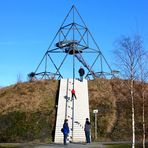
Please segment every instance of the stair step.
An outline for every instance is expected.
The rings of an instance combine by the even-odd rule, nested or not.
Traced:
[[[72,119],[73,111],[73,101],[71,101],[71,91],[73,87],[73,79],[61,79],[60,84],[59,96],[57,114],[56,124],[55,135],[55,143],[63,143],[63,134],[61,131],[62,126],[63,128],[63,123],[65,118],[65,114],[66,106],[67,106],[67,112],[68,124],[70,129],[69,140],[73,140],[73,142],[79,142],[77,141],[85,142],[85,136],[84,129],[85,119],[88,118],[89,118],[89,110],[88,95],[88,91],[87,82],[85,79],[83,82],[77,81],[79,80],[74,80],[75,82],[75,88],[77,99],[74,100],[75,105],[74,108],[74,119],[73,117]],[[71,130],[72,128],[73,119],[75,120],[74,125],[74,131]],[[66,95],[66,97],[68,101],[66,101],[65,97]],[[73,136],[73,138],[72,139],[72,134]],[[67,102],[67,105],[66,104]],[[72,133],[73,131],[73,134]]]

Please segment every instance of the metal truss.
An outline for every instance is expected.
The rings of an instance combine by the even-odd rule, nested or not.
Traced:
[[[76,71],[78,68],[78,66],[83,66],[85,70],[86,73],[85,78],[87,79],[102,78],[107,78],[115,76],[109,64],[106,59],[103,55],[100,49],[88,28],[87,27],[78,11],[74,5],[73,5],[64,20],[58,31],[54,37],[48,49],[41,60],[35,71],[29,74],[30,79],[31,78],[44,79],[60,79],[65,77],[65,73],[72,71],[72,76],[68,76],[75,78],[76,76]]]

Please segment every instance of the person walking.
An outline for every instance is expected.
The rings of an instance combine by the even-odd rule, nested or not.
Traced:
[[[90,143],[90,132],[91,126],[90,122],[88,118],[86,118],[85,126],[84,131],[85,131],[86,143]]]
[[[69,132],[68,119],[65,119],[64,122],[63,126],[63,130],[61,131],[63,131],[64,139],[63,140],[65,146],[67,143],[67,139]]]
[[[80,81],[83,82],[83,77],[85,73],[84,69],[81,67],[83,66],[81,66],[78,72],[79,72],[80,77]]]

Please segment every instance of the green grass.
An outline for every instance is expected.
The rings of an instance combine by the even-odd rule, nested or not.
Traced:
[[[131,144],[105,144],[106,148],[131,148]],[[137,143],[135,146],[135,148],[142,148],[142,143]],[[148,147],[148,143],[147,144],[146,142],[145,147]]]
[[[18,148],[20,147],[9,145],[0,145],[0,148]]]
[[[104,146],[106,146],[106,148],[131,148],[131,145],[129,144],[109,144]]]

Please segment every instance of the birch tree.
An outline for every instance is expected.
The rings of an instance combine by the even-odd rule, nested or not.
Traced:
[[[139,44],[139,49],[138,47],[139,53],[139,58],[138,62],[139,68],[139,78],[141,87],[141,91],[142,107],[142,124],[143,128],[142,139],[142,147],[145,148],[145,136],[146,138],[145,131],[146,133],[145,124],[145,101],[146,87],[145,82],[147,81],[148,75],[147,63],[145,62],[147,58],[147,55],[145,51],[143,50],[142,43],[140,36],[139,35],[139,40],[138,38]]]
[[[139,36],[135,36],[131,38],[132,37],[126,36],[122,36],[122,38],[115,43],[117,43],[116,46],[115,53],[117,60],[117,65],[120,71],[121,77],[125,79],[127,79],[127,87],[128,85],[131,101],[131,116],[132,124],[131,122],[132,128],[132,148],[135,148],[135,107],[134,103],[135,99],[134,95],[135,91],[134,86],[134,80],[137,79],[139,71],[139,66],[138,64],[140,57],[139,51],[141,50],[141,42]]]

